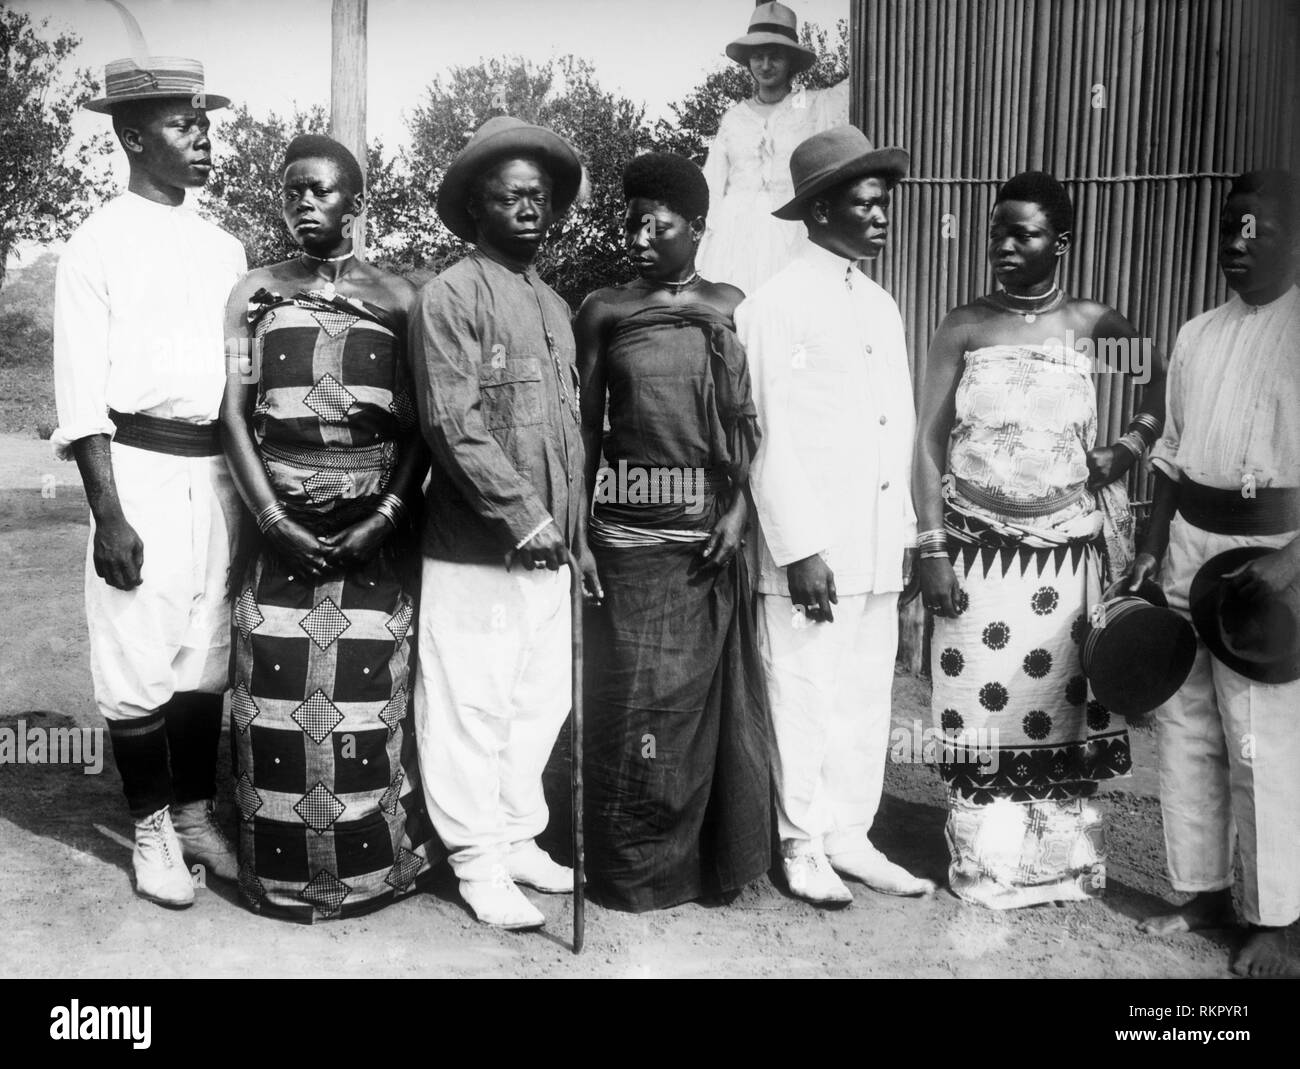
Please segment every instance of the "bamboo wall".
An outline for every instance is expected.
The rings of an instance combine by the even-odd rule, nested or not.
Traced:
[[[855,121],[877,145],[901,145],[912,153],[911,175],[894,197],[889,246],[872,273],[901,305],[917,382],[924,374],[926,345],[945,312],[993,289],[985,255],[986,224],[998,184],[1023,169],[1045,169],[1064,182],[1076,206],[1074,245],[1065,263],[1063,283],[1070,292],[1108,303],[1126,314],[1166,357],[1181,323],[1226,299],[1227,291],[1214,259],[1219,211],[1232,176],[1259,166],[1300,167],[1300,77],[1300,5],[1291,0],[852,0],[851,20]],[[1098,376],[1099,441],[1117,438],[1133,413],[1134,387],[1119,376]],[[904,621],[903,659],[915,670],[921,666],[920,614],[915,602]],[[1137,502],[1149,496],[1145,472],[1132,487]]]

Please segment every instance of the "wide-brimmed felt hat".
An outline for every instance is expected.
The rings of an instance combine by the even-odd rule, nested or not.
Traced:
[[[87,103],[85,108],[100,113],[110,113],[115,106],[133,101],[187,98],[196,107],[213,110],[228,106],[231,100],[223,95],[207,93],[204,86],[204,68],[201,62],[189,58],[158,56],[145,56],[112,61],[105,66],[105,95]]]
[[[1189,674],[1196,655],[1196,636],[1189,622],[1169,607],[1160,586],[1147,579],[1136,592],[1128,593],[1126,583],[1117,588],[1121,591],[1103,601],[1090,613],[1081,648],[1081,665],[1096,700],[1115,713],[1128,718],[1141,717],[1174,696]]]
[[[557,216],[567,210],[577,195],[582,179],[582,165],[576,150],[568,141],[544,127],[529,124],[515,117],[502,115],[490,118],[475,132],[466,146],[447,169],[438,192],[437,209],[439,216],[452,233],[466,241],[475,241],[476,225],[468,210],[468,193],[474,178],[490,165],[498,161],[518,156],[536,157],[544,165],[553,182],[552,199]]]
[[[876,149],[866,135],[851,125],[840,125],[811,136],[799,144],[792,153],[789,166],[795,194],[791,200],[770,214],[780,219],[796,221],[802,218],[802,206],[810,198],[845,181],[869,175],[881,175],[895,181],[905,176],[911,158],[905,149],[894,147]]]
[[[1212,558],[1199,569],[1190,586],[1189,607],[1196,632],[1216,659],[1247,678],[1266,684],[1288,683],[1300,678],[1300,597],[1245,597],[1226,575],[1251,562],[1274,551],[1268,547],[1249,546],[1231,549]]]
[[[780,3],[770,2],[757,5],[751,17],[747,33],[728,44],[725,49],[726,55],[739,64],[748,66],[750,51],[758,47],[776,45],[787,48],[791,54],[791,74],[799,73],[811,67],[817,61],[816,53],[799,42],[797,30],[797,18],[793,10]]]

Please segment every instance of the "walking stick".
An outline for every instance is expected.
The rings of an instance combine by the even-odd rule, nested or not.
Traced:
[[[580,954],[583,948],[585,924],[583,811],[583,617],[584,613],[583,578],[576,558],[570,553],[567,558],[571,573],[572,701],[570,720],[571,742],[571,790],[573,870],[574,876],[573,899],[573,953]]]

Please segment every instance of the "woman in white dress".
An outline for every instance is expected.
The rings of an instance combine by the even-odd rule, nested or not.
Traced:
[[[828,128],[848,122],[848,79],[825,91],[792,86],[792,78],[812,67],[817,55],[798,41],[796,13],[778,2],[757,5],[745,35],[727,45],[726,55],[748,68],[756,84],[753,96],[730,107],[723,117],[704,166],[713,206],[698,257],[698,271],[711,281],[730,283],[750,294],[796,256],[807,238],[802,223],[777,220],[770,213],[794,196],[788,167],[792,150],[805,139]]]

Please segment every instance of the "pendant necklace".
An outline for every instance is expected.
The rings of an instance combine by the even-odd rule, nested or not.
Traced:
[[[1035,297],[1023,297],[1012,294],[1003,289],[996,294],[1001,305],[1005,310],[1021,316],[1028,323],[1032,324],[1039,316],[1055,310],[1064,302],[1065,294],[1057,285],[1053,285],[1052,289],[1046,294]],[[1014,302],[1023,302],[1022,307],[1016,307]]]

